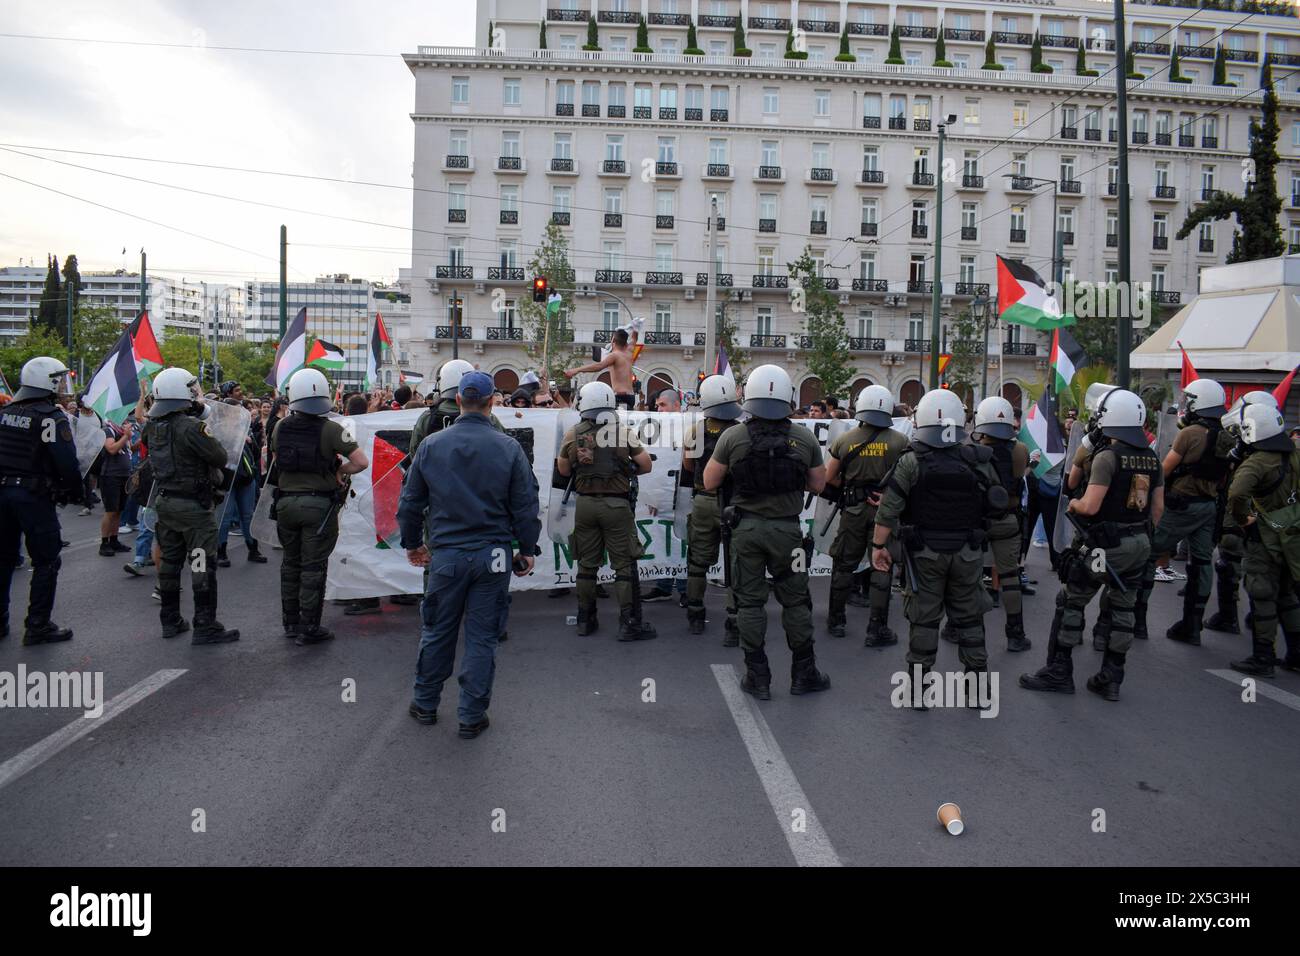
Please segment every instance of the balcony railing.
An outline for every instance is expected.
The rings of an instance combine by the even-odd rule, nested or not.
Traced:
[[[1105,237],[1105,246],[1108,248],[1117,248],[1118,244],[1118,235],[1115,233],[1107,233]]]
[[[759,219],[758,221],[759,233],[767,232],[771,233],[776,231],[776,219]]]
[[[1169,132],[1155,132],[1155,144],[1159,146],[1167,146],[1171,145],[1172,137]]]
[[[620,213],[605,213],[603,222],[606,228],[621,228],[623,224],[623,215]]]
[[[1189,148],[1195,146],[1195,135],[1179,134],[1178,139],[1178,143],[1179,147]]]
[[[703,108],[691,108],[689,107],[684,109],[684,119],[689,122],[699,122],[703,120]]]
[[[828,291],[839,291],[839,279],[836,277],[822,275],[821,278],[824,288]]]
[[[607,108],[606,115],[610,118],[626,118],[626,105],[620,104],[610,104]]]
[[[600,118],[600,105],[597,103],[584,103],[582,106],[581,115],[586,118]]]
[[[1211,187],[1203,187],[1200,191],[1200,201],[1210,201],[1216,198],[1220,192],[1217,188]]]
[[[990,283],[960,282],[956,282],[954,289],[954,294],[960,296],[969,296],[974,297],[983,296],[988,297],[990,289]]]
[[[551,222],[556,225],[561,226],[567,226],[571,225],[571,213],[567,211],[553,211],[551,217]]]
[[[785,335],[759,334],[755,334],[750,336],[750,348],[766,348],[775,349],[786,348],[787,337]]]
[[[1032,45],[1033,38],[1030,34],[1014,32],[994,31],[992,35],[995,44]]]
[[[1144,145],[1148,143],[1148,132],[1135,130],[1132,133],[1132,143],[1139,145]]]
[[[930,338],[909,338],[904,340],[904,351],[911,353],[923,353],[929,350],[930,342]]]
[[[620,11],[600,10],[597,15],[597,20],[602,23],[625,24],[636,24],[638,21],[638,14],[631,11]]]
[[[824,167],[812,167],[809,171],[809,177],[811,181],[818,182],[833,182],[835,178],[835,169]]]
[[[1009,231],[1009,241],[1013,243],[1024,243],[1026,240],[1026,230],[1011,228]]]
[[[651,331],[645,333],[644,338],[645,345],[681,345],[681,335],[680,331]]]
[[[867,115],[863,117],[863,128],[868,129],[881,129],[881,116],[875,116]]]
[[[453,338],[453,326],[435,326],[435,338],[440,339],[448,339]],[[462,325],[457,326],[457,333],[454,337],[461,339],[473,339],[473,333],[472,327]]]
[[[731,29],[734,30],[738,23],[739,17],[735,16],[721,15],[699,15],[699,27]]]
[[[1002,345],[1002,354],[1014,356],[1035,356],[1037,351],[1036,343],[1014,342],[1004,341]]]
[[[548,21],[565,22],[586,22],[589,17],[587,10],[570,9],[562,9],[548,8],[546,16]]]
[[[1207,149],[1218,149],[1218,136],[1202,136],[1201,143],[1202,148]]]
[[[976,189],[982,189],[985,185],[983,175],[964,174],[961,183],[961,188]]]
[[[720,122],[724,123],[729,121],[729,110],[725,108],[710,109],[710,122]]]
[[[1216,55],[1215,47],[1187,45],[1180,44],[1177,48],[1179,56],[1182,58],[1214,59]]]
[[[1156,235],[1152,237],[1152,250],[1166,250],[1168,247],[1168,235]]]
[[[440,265],[435,267],[435,277],[439,279],[473,279],[473,267],[467,266]]]
[[[645,283],[648,285],[675,285],[679,286],[683,284],[683,274],[679,272],[655,271],[645,272]]]
[[[888,279],[866,278],[857,278],[852,281],[852,287],[853,291],[864,292],[889,292]]]
[[[469,156],[460,154],[449,154],[445,156],[444,164],[445,168],[454,169],[469,169]]]
[[[758,179],[782,179],[782,168],[779,166],[774,166],[760,165],[758,168]]]
[[[653,118],[653,112],[651,107],[647,106],[633,106],[633,119],[640,119],[649,120]]]
[[[666,176],[679,176],[679,167],[677,162],[656,162],[655,167],[655,174]]]
[[[557,103],[555,110],[557,116],[566,117],[570,117],[574,116],[574,103]]]
[[[518,171],[522,169],[522,158],[518,156],[500,156],[498,159],[497,169],[507,171]]]
[[[1176,291],[1157,290],[1152,292],[1153,302],[1158,305],[1179,305],[1181,302],[1181,293]]]
[[[661,120],[668,120],[675,121],[677,118],[677,109],[674,107],[660,107],[658,118]]]
[[[904,25],[899,27],[899,36],[902,38],[935,39],[937,36],[937,28],[924,26],[908,26]]]
[[[903,116],[890,116],[888,122],[888,128],[891,130],[907,130],[907,119]]]
[[[465,223],[467,220],[467,212],[464,208],[458,209],[453,208],[448,210],[448,222],[453,223]]]
[[[1080,194],[1082,190],[1082,185],[1081,181],[1066,179],[1062,179],[1059,183],[1059,191],[1064,194]]]
[[[789,19],[785,18],[756,17],[752,16],[748,18],[747,25],[749,29],[767,30],[776,31],[788,31],[791,25]]]
[[[1291,195],[1290,206],[1293,207],[1300,207],[1300,193],[1294,193]]]
[[[985,34],[983,30],[958,29],[954,28],[945,28],[944,33],[945,39],[950,40],[974,42],[984,42],[985,38]]]
[[[931,281],[917,280],[909,280],[907,283],[907,292],[913,294],[932,294],[934,290],[934,283]]]
[[[726,221],[725,217],[720,216],[716,218],[718,232],[726,231]],[[706,233],[709,229],[708,221],[706,219]]]
[[[614,173],[621,174],[626,172],[626,162],[623,160],[615,160],[605,159],[602,164],[602,171],[606,173]]]
[[[879,169],[863,169],[861,177],[861,182],[868,184],[883,184],[885,181],[885,174],[883,170]]]
[[[1075,126],[1062,126],[1060,133],[1061,139],[1077,140],[1078,136],[1078,128]]]
[[[832,21],[805,19],[799,19],[798,24],[802,30],[812,33],[835,34],[840,33],[840,27],[838,21]]]
[[[1118,143],[1118,131],[1115,129],[1108,129],[1107,134],[1107,138],[1109,142],[1114,143]]]
[[[809,232],[813,235],[825,235],[827,230],[827,221],[824,219],[812,219],[809,225]]]
[[[518,225],[519,210],[500,210],[499,220],[501,224],[514,225]]]
[[[648,20],[649,25],[686,26],[690,25],[690,14],[668,13],[650,13]]]
[[[1059,233],[1061,244],[1071,246],[1075,243],[1075,233],[1072,231],[1060,231]]]
[[[935,174],[926,172],[914,172],[912,176],[912,184],[919,186],[933,186],[935,181]]]
[[[523,281],[525,277],[525,270],[521,267],[489,267],[488,272],[488,281]]]
[[[1199,239],[1199,252],[1204,253],[1214,253],[1214,239]]]
[[[494,326],[489,326],[485,328],[485,339],[489,341],[523,341],[523,332],[522,328]]]
[[[788,275],[761,274],[753,274],[751,286],[756,289],[762,288],[769,289],[783,289],[788,288]]]
[[[1045,48],[1072,49],[1077,49],[1079,44],[1078,37],[1055,34],[1040,34],[1041,45]]]
[[[926,239],[928,235],[928,226],[921,224],[913,224],[911,227],[911,237],[914,239]]]
[[[1176,199],[1176,187],[1169,185],[1156,185],[1154,188],[1154,196],[1158,199]]]
[[[889,36],[889,28],[887,24],[866,23],[856,22],[848,22],[847,27],[849,35],[872,36]]]
[[[574,172],[574,160],[571,158],[561,158],[557,157],[550,160],[550,168],[552,172]]]
[[[871,237],[877,236],[878,232],[878,222],[860,222],[860,236]]]
[[[1156,42],[1135,41],[1129,44],[1129,49],[1135,54],[1149,54],[1165,56],[1169,55],[1170,49],[1169,44]]]
[[[596,270],[595,277],[596,283],[611,284],[632,284],[632,271],[608,269]]]
[[[706,175],[710,177],[727,178],[731,176],[730,164],[720,163],[708,163],[706,169]]]
[[[962,226],[960,229],[960,239],[966,241],[973,241],[978,239],[978,227],[974,226]]]
[[[656,215],[655,229],[674,229],[675,217],[671,215]]]
[[[927,118],[914,118],[913,123],[913,131],[931,131],[932,125],[931,120]]]
[[[1268,53],[1267,57],[1268,63],[1279,65],[1300,66],[1300,54],[1290,53]]]
[[[1091,128],[1085,127],[1084,132],[1084,137],[1085,141],[1100,141],[1101,137],[1101,128]]]
[[[859,337],[849,337],[849,347],[851,351],[884,351],[885,347],[885,340],[881,338]]]
[[[715,273],[714,281],[715,287],[721,287],[728,288],[733,286],[733,275],[730,273]],[[707,286],[708,282],[708,272],[698,272],[696,275],[696,286]]]
[[[1012,190],[1025,191],[1033,191],[1036,182],[1030,177],[1016,175],[1009,178],[1009,183],[1008,188]]]

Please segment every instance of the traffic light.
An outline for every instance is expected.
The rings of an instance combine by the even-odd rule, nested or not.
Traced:
[[[533,302],[545,304],[548,298],[549,286],[549,282],[546,276],[535,276],[533,280]]]

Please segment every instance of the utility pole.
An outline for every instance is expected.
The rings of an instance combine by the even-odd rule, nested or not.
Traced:
[[[937,125],[938,133],[938,144],[937,165],[935,176],[936,202],[935,206],[934,275],[932,285],[932,308],[930,344],[930,376],[929,389],[939,388],[940,316],[940,309],[942,274],[942,216],[944,145],[946,137],[946,123],[940,121]]]
[[[459,359],[459,327],[458,310],[459,298],[457,292],[454,288],[451,291],[451,327],[453,350],[453,359]]]
[[[69,355],[69,361],[71,361],[74,343],[74,300],[73,298],[75,287],[70,284],[65,287],[65,294],[67,301],[67,347]]]
[[[1117,59],[1116,81],[1118,114],[1118,172],[1117,179],[1118,201],[1118,277],[1121,288],[1128,289],[1130,282],[1130,208],[1128,179],[1127,58],[1123,0],[1114,0],[1114,22]],[[1117,317],[1117,350],[1116,375],[1118,387],[1126,389],[1130,386],[1129,354],[1131,349],[1132,317],[1126,312]],[[1122,300],[1131,304],[1131,296],[1125,295]]]
[[[711,195],[708,229],[709,233],[706,298],[706,323],[704,369],[705,375],[712,375],[717,366],[717,338],[718,328],[716,302],[716,275],[717,195]]]
[[[147,259],[144,249],[141,249],[140,295],[140,301],[139,312],[147,312],[147,269],[146,265]]]
[[[282,340],[286,332],[287,324],[287,227],[282,224],[280,232],[280,269],[279,292],[279,338]]]

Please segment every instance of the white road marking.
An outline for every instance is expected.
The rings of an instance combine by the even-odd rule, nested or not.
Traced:
[[[107,722],[185,673],[186,669],[165,669],[157,672],[108,701],[100,717],[91,719],[80,716],[72,722],[0,765],[0,789],[42,764],[84,736],[98,730]]]
[[[1300,711],[1300,696],[1279,689],[1269,682],[1267,678],[1255,678],[1255,686],[1259,695],[1266,697],[1294,710]],[[1240,690],[1242,680],[1250,676],[1232,670],[1216,669],[1207,669],[1208,673],[1222,678],[1236,685]]]
[[[842,866],[841,862],[763,716],[754,701],[741,690],[735,669],[731,665],[713,664],[711,668],[775,814],[780,827],[799,866]],[[800,811],[806,828],[802,833],[794,830],[795,811]]]

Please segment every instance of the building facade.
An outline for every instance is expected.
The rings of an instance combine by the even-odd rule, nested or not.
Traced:
[[[243,285],[220,283],[201,283],[203,290],[203,318],[202,333],[206,341],[231,342],[243,340],[247,298],[247,288]]]
[[[161,340],[168,334],[198,335],[203,327],[204,295],[202,284],[161,276],[147,276],[146,302],[155,334]],[[13,339],[26,333],[31,319],[38,311],[47,271],[44,266],[0,267],[0,338]],[[123,324],[134,320],[140,309],[140,274],[118,271],[110,273],[83,272],[79,302],[87,306],[111,308]]]
[[[346,275],[319,277],[315,282],[291,282],[287,284],[286,321],[291,322],[301,308],[307,308],[307,333],[342,348],[346,357],[345,369],[330,375],[331,381],[341,382],[345,388],[359,387],[364,377],[368,340],[373,314],[370,282]],[[280,290],[278,280],[247,282],[245,289],[244,339],[255,342],[278,342],[280,335]]]

